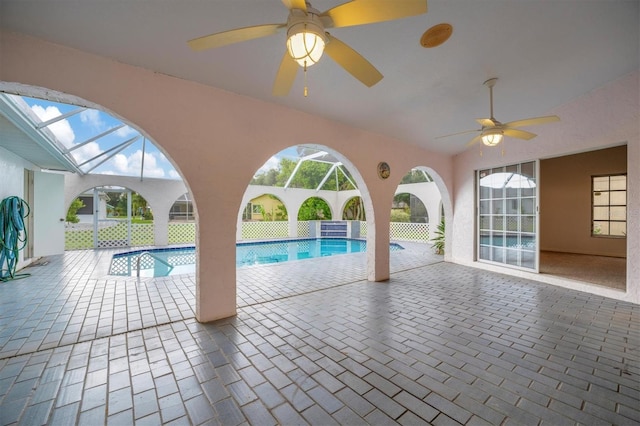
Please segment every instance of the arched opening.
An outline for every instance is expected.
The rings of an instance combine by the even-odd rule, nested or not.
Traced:
[[[325,220],[332,220],[332,215],[331,208],[327,202],[327,201],[319,197],[310,197],[303,202],[298,212],[298,221]]]
[[[399,241],[419,243],[426,246],[429,251],[439,252],[434,246],[434,238],[438,238],[439,233],[438,229],[443,216],[443,197],[429,169],[421,166],[413,168],[403,176],[396,190],[391,208],[390,239]]]
[[[196,218],[194,205],[190,193],[186,192],[176,199],[169,211],[168,236],[168,244],[195,244],[196,238]]]
[[[268,217],[287,221],[288,229],[284,229],[281,223],[270,223],[259,226],[278,229],[277,234],[265,232],[265,238],[301,237],[306,238],[321,233],[315,230],[317,225],[314,221],[340,220],[344,202],[349,199],[360,195],[354,176],[345,162],[335,153],[322,147],[304,145],[288,148],[270,158],[255,174],[243,197],[242,219],[238,224],[237,240],[244,240],[247,236],[246,228],[252,225],[247,222],[262,219],[258,198],[268,193],[280,200],[282,207],[276,207],[273,212],[266,212]],[[360,216],[364,217],[364,202],[361,202],[362,212]]]
[[[99,186],[85,191],[74,198],[67,211],[65,225],[65,250],[143,246],[154,244],[153,220],[152,207],[142,195],[128,188],[113,186]]]
[[[239,240],[245,240],[246,226],[257,222],[260,209],[252,207],[268,193],[286,207],[288,234],[256,243],[243,241],[239,242],[236,249],[237,281],[237,302],[239,306],[259,300],[266,301],[271,298],[303,293],[331,286],[333,273],[340,277],[349,276],[356,280],[366,279],[367,245],[359,231],[359,226],[346,225],[354,220],[342,220],[344,205],[350,200],[357,199],[361,210],[356,216],[364,220],[366,208],[372,208],[365,189],[362,195],[358,183],[363,181],[345,158],[327,148],[318,146],[297,146],[282,151],[276,154],[259,169],[246,189],[239,212],[241,232]],[[332,266],[331,271],[320,273],[314,265],[328,256],[332,256]],[[337,256],[349,253],[358,256],[355,267],[347,260],[350,256]],[[309,258],[317,258],[308,268],[301,262],[291,263]],[[340,236],[331,235],[331,240],[322,237],[340,228]],[[269,280],[258,278],[267,271]],[[265,269],[255,268],[256,264],[266,264]],[[262,222],[267,226],[274,226],[274,222]],[[320,225],[331,224],[329,228]]]
[[[264,222],[271,221],[286,221],[288,218],[287,209],[281,200],[276,196],[272,194],[263,194],[250,200],[245,209],[243,216],[243,220],[250,221],[260,221]]]
[[[425,205],[419,197],[414,194],[406,192],[407,193],[397,193],[394,197],[392,204],[391,221],[394,222],[422,223],[429,223],[429,216]]]
[[[2,87],[12,93],[0,93],[0,113],[4,119],[0,130],[21,139],[21,150],[15,154],[31,165],[24,173],[24,196],[37,210],[28,223],[30,236],[44,235],[47,242],[59,240],[60,251],[30,249],[34,253],[57,254],[66,249],[78,249],[130,247],[177,243],[169,236],[168,227],[171,199],[186,191],[186,187],[172,163],[144,132],[116,115],[91,102],[65,94],[30,86],[13,86],[5,82]],[[48,218],[48,225],[33,225],[33,216],[37,214],[36,222]],[[195,225],[189,242],[182,238],[180,242],[195,243]],[[36,198],[46,193],[46,201]],[[192,219],[194,210],[192,205],[190,215]],[[60,182],[54,186],[48,182]],[[55,209],[59,202],[60,212]]]
[[[342,219],[347,220],[366,221],[366,216],[364,204],[363,200],[360,196],[356,196],[351,198],[346,202],[342,211]]]
[[[283,238],[288,237],[288,213],[284,202],[276,195],[269,193],[263,193],[252,198],[247,202],[243,211],[242,216],[241,240],[253,240]]]

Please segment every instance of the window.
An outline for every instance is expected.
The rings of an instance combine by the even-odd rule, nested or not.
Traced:
[[[263,206],[259,204],[252,204],[252,213],[255,214],[261,214]]]
[[[592,176],[592,236],[605,237],[626,237],[626,223],[627,199],[626,195],[627,183],[627,178],[626,174],[618,174],[620,175]]]

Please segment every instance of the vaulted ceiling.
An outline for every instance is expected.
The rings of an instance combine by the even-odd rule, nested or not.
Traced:
[[[286,97],[273,97],[271,90],[285,47],[285,33],[199,52],[191,51],[186,42],[196,37],[246,26],[285,22],[288,12],[280,0],[143,0],[139,1],[21,0],[0,0],[0,26],[5,30],[20,32],[141,67],[316,114],[410,142],[435,151],[452,154],[463,151],[470,137],[466,134],[440,140],[437,136],[479,127],[474,119],[489,117],[489,96],[483,82],[492,76],[499,79],[494,90],[495,117],[503,122],[552,113],[553,109],[639,68],[640,36],[640,2],[619,0],[429,0],[427,14],[394,21],[331,30],[332,34],[362,54],[384,75],[383,80],[371,88],[364,86],[327,57],[307,71],[309,97],[303,97],[303,73],[299,72],[291,92]],[[441,22],[453,25],[453,35],[441,46],[428,49],[421,46],[420,38],[427,29]],[[313,0],[312,6],[322,12],[344,2],[337,0]]]

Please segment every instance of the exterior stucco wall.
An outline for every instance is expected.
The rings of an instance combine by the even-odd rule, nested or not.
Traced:
[[[539,135],[530,141],[508,141],[503,156],[500,149],[484,148],[481,157],[478,148],[472,148],[454,158],[455,173],[453,190],[455,209],[451,239],[452,243],[452,261],[501,272],[529,277],[580,290],[633,302],[640,303],[640,184],[640,145],[639,86],[640,72],[636,72],[620,78],[551,111],[540,111],[540,115],[557,114],[562,122],[539,126],[532,130]],[[627,143],[628,208],[627,227],[628,231],[626,252],[627,260],[627,290],[621,291],[558,279],[544,275],[534,274],[503,268],[474,261],[474,196],[474,170],[595,150]],[[554,184],[546,181],[540,183],[540,191],[544,191],[544,185]]]
[[[198,207],[196,311],[197,320],[208,321],[233,315],[236,311],[235,227],[228,225],[236,223],[244,192],[254,173],[275,153],[289,146],[304,144],[325,146],[341,154],[363,194],[368,217],[368,280],[381,281],[389,278],[389,206],[400,177],[393,171],[410,169],[417,165],[426,165],[437,172],[440,189],[444,193],[452,178],[451,157],[425,150],[398,140],[272,104],[120,63],[111,60],[13,33],[0,33],[0,81],[12,83],[4,88],[11,87],[25,95],[59,96],[64,100],[104,109],[137,127],[170,157],[187,184]],[[376,165],[385,160],[392,168],[392,179],[381,180],[376,175]],[[15,83],[26,85],[17,89]]]

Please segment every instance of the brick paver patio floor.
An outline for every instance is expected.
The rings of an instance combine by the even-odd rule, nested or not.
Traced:
[[[238,269],[238,315],[205,325],[194,320],[194,275],[139,279],[106,276],[112,251],[78,251],[48,258],[46,265],[27,268],[28,278],[0,284],[0,424],[117,424],[327,425],[332,424],[617,424],[640,424],[640,306],[536,282],[443,262],[419,245],[391,254],[391,279],[384,283],[366,282],[365,254]]]

